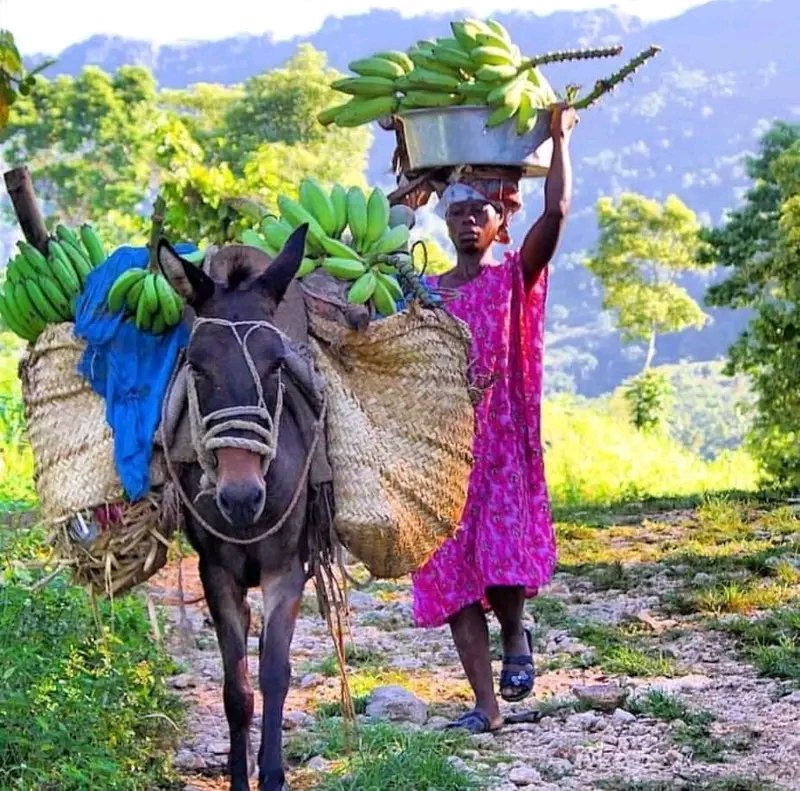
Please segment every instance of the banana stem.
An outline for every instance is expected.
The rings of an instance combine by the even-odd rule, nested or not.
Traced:
[[[520,66],[519,72],[542,65],[550,63],[603,58],[617,56],[622,52],[623,48],[620,44],[615,46],[602,48],[593,48],[570,50],[561,50],[547,53],[529,58],[523,60]]]
[[[609,77],[596,82],[594,88],[587,95],[573,103],[573,107],[578,110],[586,109],[595,103],[600,97],[609,92],[617,85],[629,77],[647,61],[656,56],[661,50],[660,46],[654,45],[635,56],[631,61]]]
[[[151,217],[152,222],[149,242],[148,246],[149,250],[149,263],[148,267],[150,271],[158,273],[159,267],[157,257],[157,248],[159,239],[162,235],[164,223],[164,214],[166,206],[163,196],[160,193],[155,200]]]

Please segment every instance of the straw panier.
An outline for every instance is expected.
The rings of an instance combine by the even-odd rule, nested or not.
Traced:
[[[136,503],[124,502],[118,510],[118,519],[88,543],[77,540],[72,531],[73,520],[92,522],[95,508],[123,502],[123,491],[115,468],[113,436],[105,417],[105,404],[76,369],[86,345],[73,335],[73,323],[48,324],[20,361],[20,374],[29,438],[34,458],[36,488],[43,518],[52,531],[52,540],[62,561],[72,566],[75,580],[107,595],[121,592],[148,578],[165,563],[169,536],[158,528],[159,496],[153,495]]]
[[[467,377],[470,336],[467,326],[443,310],[413,307],[370,325],[358,333],[309,312],[310,328],[318,367],[326,381],[328,400],[328,452],[333,472],[336,507],[335,526],[340,541],[377,577],[400,577],[417,569],[457,530],[465,503],[472,458],[474,412]]]

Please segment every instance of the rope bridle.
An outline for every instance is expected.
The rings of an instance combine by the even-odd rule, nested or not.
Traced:
[[[210,324],[230,329],[242,354],[255,386],[257,404],[253,405],[240,405],[215,410],[205,415],[201,413],[194,372],[187,366],[187,396],[191,438],[193,449],[203,473],[199,497],[213,493],[217,478],[215,451],[221,448],[237,448],[256,453],[262,457],[261,469],[264,479],[277,453],[280,423],[283,411],[283,397],[282,364],[278,369],[278,383],[275,409],[271,413],[266,404],[263,385],[248,345],[249,338],[256,330],[266,329],[275,333],[285,341],[288,337],[270,322],[261,320],[235,321],[210,317],[197,317],[193,323],[189,344],[200,326]],[[212,535],[225,542],[240,545],[251,545],[277,533],[290,517],[303,492],[324,426],[327,402],[324,398],[302,471],[292,498],[281,518],[271,527],[255,536],[245,539],[236,538],[220,532],[201,516],[183,488],[172,464],[166,438],[163,450],[167,471],[184,505],[197,522]],[[243,430],[253,434],[255,438],[229,436],[225,432]],[[165,397],[162,408],[162,425],[166,425],[166,407],[169,400]],[[178,369],[176,365],[168,391],[172,388]],[[239,327],[249,327],[242,336]]]

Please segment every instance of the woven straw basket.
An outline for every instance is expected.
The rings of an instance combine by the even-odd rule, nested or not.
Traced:
[[[310,313],[310,327],[318,368],[325,378],[328,396],[328,452],[333,471],[336,506],[335,527],[340,541],[377,577],[399,577],[418,569],[457,529],[466,499],[468,480],[471,469],[474,413],[466,376],[470,339],[468,327],[442,310],[430,310],[414,307],[355,332]]]
[[[114,463],[112,433],[106,422],[104,402],[76,370],[85,345],[73,336],[73,323],[47,325],[19,364],[28,435],[34,458],[35,483],[43,520],[50,526],[52,541],[62,562],[72,566],[74,579],[106,595],[120,593],[154,574],[165,562],[169,536],[158,530],[159,496],[154,495],[136,503],[123,504],[121,520],[101,532],[89,546],[80,543],[70,535],[69,522],[79,513],[91,521],[94,508],[122,501],[123,491]]]

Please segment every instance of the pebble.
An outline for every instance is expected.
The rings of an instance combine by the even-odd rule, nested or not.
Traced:
[[[172,688],[181,690],[182,689],[192,688],[197,686],[197,682],[194,676],[188,673],[183,673],[174,677],[169,680],[169,684]]]
[[[366,708],[366,713],[371,719],[399,722],[409,722],[422,725],[426,722],[428,715],[428,708],[426,703],[405,688],[398,685],[379,687],[373,690]]]
[[[637,717],[633,714],[621,708],[617,708],[612,715],[612,722],[618,725],[627,725],[636,721]]]
[[[315,719],[308,714],[302,711],[290,711],[284,713],[283,724],[283,729],[289,731],[312,727],[315,723]]]
[[[528,766],[516,766],[509,771],[508,779],[517,786],[523,787],[537,785],[541,783],[542,779],[538,770]]]
[[[303,676],[300,680],[299,685],[301,689],[309,689],[310,687],[317,686],[325,680],[321,674],[317,673],[310,673]]]
[[[309,770],[319,772],[324,772],[328,769],[330,762],[321,756],[318,755],[311,758],[305,765]]]

